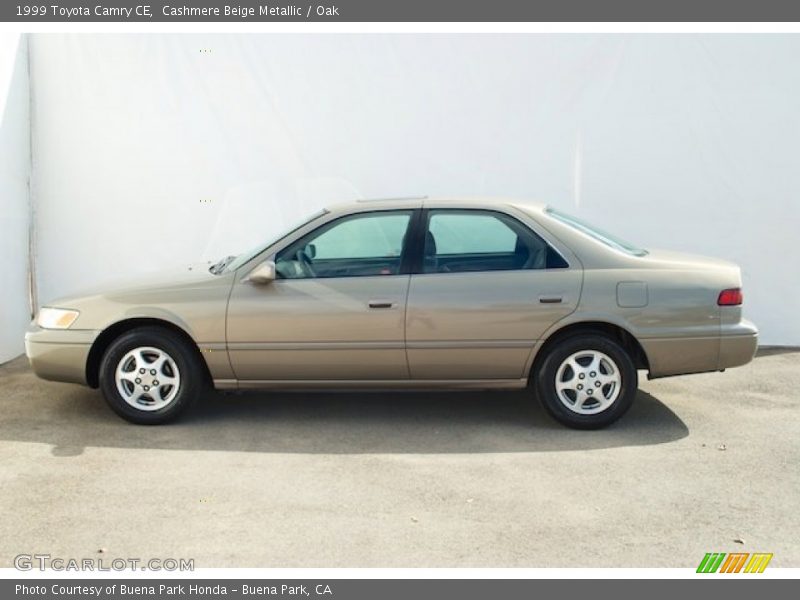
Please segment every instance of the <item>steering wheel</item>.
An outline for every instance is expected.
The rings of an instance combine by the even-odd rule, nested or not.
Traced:
[[[301,267],[304,272],[305,277],[315,277],[316,274],[313,268],[311,259],[306,252],[304,248],[299,248],[296,253],[295,256],[298,263]]]

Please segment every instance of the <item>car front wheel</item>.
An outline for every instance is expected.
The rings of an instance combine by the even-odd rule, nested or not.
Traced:
[[[107,402],[116,413],[131,422],[139,424],[161,424],[172,420],[194,402],[201,392],[203,376],[196,356],[184,341],[168,330],[156,327],[143,327],[123,334],[111,343],[104,355],[100,367],[100,387]]]
[[[580,429],[596,429],[604,427],[619,419],[631,406],[637,392],[638,380],[636,368],[631,358],[622,346],[612,339],[598,334],[580,334],[563,339],[547,350],[536,374],[536,387],[537,393],[546,410],[559,422],[570,427]]]

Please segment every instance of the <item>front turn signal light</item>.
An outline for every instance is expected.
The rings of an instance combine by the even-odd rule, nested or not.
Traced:
[[[80,314],[78,310],[43,307],[39,312],[36,322],[38,326],[47,329],[67,329],[73,324]]]

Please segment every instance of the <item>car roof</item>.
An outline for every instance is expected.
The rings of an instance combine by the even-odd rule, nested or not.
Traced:
[[[327,207],[328,211],[334,213],[364,212],[369,210],[435,208],[489,208],[502,206],[506,207],[511,206],[537,211],[545,210],[547,204],[526,199],[512,198],[490,197],[445,196],[439,197],[411,196],[406,197],[362,199],[345,203],[340,203]]]

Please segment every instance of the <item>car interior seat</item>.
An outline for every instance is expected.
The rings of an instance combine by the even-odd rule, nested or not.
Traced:
[[[426,234],[423,255],[423,272],[438,272],[437,248],[435,239],[432,233],[429,230]]]

